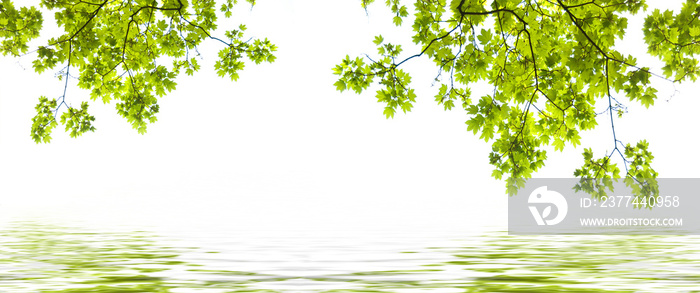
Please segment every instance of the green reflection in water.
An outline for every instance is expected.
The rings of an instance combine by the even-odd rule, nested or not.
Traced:
[[[460,289],[451,292],[653,292],[700,292],[700,238],[692,236],[508,236],[503,233],[480,236],[477,245],[462,247],[434,247],[421,251],[411,251],[407,253],[443,252],[453,256],[452,260],[425,265],[429,270],[416,270],[363,272],[355,275],[382,277],[370,280],[345,275],[350,282],[361,282],[366,287],[360,290],[330,290],[325,292],[394,292],[400,289]],[[417,272],[428,273],[436,271],[442,272],[429,276],[423,276],[421,281],[411,281]],[[452,278],[445,277],[445,272],[452,272]]]
[[[227,247],[225,251],[168,245],[159,237],[147,232],[105,232],[95,233],[79,229],[32,223],[19,223],[0,232],[0,292],[33,292],[62,293],[95,292],[100,293],[127,292],[330,292],[434,292],[501,292],[700,292],[700,264],[699,237],[690,236],[508,236],[503,233],[488,234],[454,242],[452,246],[432,247],[414,251],[391,251],[381,255],[385,260],[349,260],[305,265],[320,272],[310,277],[301,267],[292,267],[280,274],[266,273],[291,264],[273,261],[260,271],[245,271],[229,252],[236,252],[237,247]],[[252,248],[251,253],[265,254],[267,248]],[[338,246],[338,253],[353,248]],[[410,258],[394,258],[398,255]],[[375,265],[380,261],[384,267]]]
[[[252,280],[220,281],[209,278],[204,274],[197,274],[196,269],[203,265],[183,261],[180,257],[182,253],[195,253],[197,248],[181,247],[170,247],[159,244],[157,237],[147,232],[139,231],[124,233],[98,233],[84,232],[79,229],[24,222],[15,224],[0,233],[0,292],[49,292],[53,293],[94,292],[100,293],[125,292],[266,292],[262,290],[250,290],[245,287]],[[247,272],[234,272],[209,270],[208,272],[226,276],[237,275],[255,276],[259,274]],[[215,291],[221,284],[225,283],[226,290]]]

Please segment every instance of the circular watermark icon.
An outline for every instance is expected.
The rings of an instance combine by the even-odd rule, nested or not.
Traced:
[[[566,199],[558,192],[551,190],[547,190],[547,186],[542,186],[535,189],[530,195],[528,199],[528,203],[533,205],[528,206],[534,218],[538,225],[555,225],[561,222],[566,216],[568,209],[568,205]],[[537,205],[533,204],[548,204],[541,212],[537,209]],[[552,205],[556,207],[556,215],[550,218],[552,215]]]

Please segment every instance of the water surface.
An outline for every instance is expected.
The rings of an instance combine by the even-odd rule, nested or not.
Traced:
[[[360,232],[338,231],[209,231],[187,230],[158,233],[152,231],[100,229],[25,221],[8,224],[0,233],[0,292],[445,292],[700,292],[700,253],[697,236],[510,236],[503,232],[462,234],[393,232],[389,231]]]

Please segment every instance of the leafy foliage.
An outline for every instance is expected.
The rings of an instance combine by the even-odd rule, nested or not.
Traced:
[[[5,55],[9,55],[17,56],[28,51],[28,47],[27,42],[39,36],[39,33],[42,26],[43,20],[41,13],[34,7],[29,8],[23,7],[17,10],[10,0],[0,0],[0,39],[3,39],[0,43],[0,51]]]
[[[70,131],[70,136],[74,138],[88,131],[94,131],[95,127],[91,123],[96,119],[92,116],[87,113],[88,106],[88,102],[82,102],[80,110],[72,107],[68,109],[68,111],[63,113],[60,120],[61,124],[65,125],[66,132]]]
[[[698,60],[693,57],[700,54],[700,4],[696,1],[689,0],[684,3],[680,13],[674,15],[672,11],[667,10],[663,12],[657,10],[653,11],[650,16],[645,19],[644,28],[645,41],[648,45],[649,53],[654,56],[658,57],[666,64],[663,68],[666,77],[679,81],[686,79],[696,80],[698,73]]]
[[[32,138],[37,142],[43,142],[48,143],[51,139],[51,131],[57,124],[53,111],[57,107],[57,103],[56,99],[49,100],[43,96],[39,100],[39,104],[35,107],[37,114],[32,120]]]
[[[183,71],[188,75],[192,75],[201,68],[197,62],[198,46],[207,38],[223,43],[215,69],[221,75],[236,80],[244,67],[243,56],[256,63],[273,62],[276,46],[266,39],[244,39],[245,25],[225,33],[226,38],[222,39],[210,35],[217,27],[217,11],[223,12],[226,17],[230,17],[236,0],[225,0],[218,8],[215,0],[101,0],[95,1],[73,0],[41,0],[41,6],[48,11],[55,12],[56,23],[63,29],[64,33],[49,40],[47,44],[36,49],[37,59],[32,62],[35,71],[40,72],[62,66],[61,75],[67,86],[71,71],[77,72],[78,86],[91,91],[90,100],[102,100],[105,104],[116,100],[116,110],[140,133],[146,133],[147,124],[157,120],[156,115],[159,111],[158,99],[176,88],[175,78]],[[4,40],[0,49],[3,54],[17,55],[27,51],[27,41],[38,36],[42,23],[41,12],[33,7],[16,10],[10,0],[2,0],[0,7],[0,38]],[[63,105],[68,108],[60,120],[72,137],[95,129],[91,123],[95,119],[87,113],[87,103],[82,103],[80,109],[72,108],[66,101],[66,91],[54,104],[41,99],[32,128],[32,137],[37,142],[49,142],[51,131],[56,122],[49,117],[56,116]]]
[[[414,2],[413,42],[423,48],[420,52],[401,59],[401,46],[385,42],[381,35],[374,38],[379,57],[354,58],[347,57],[332,70],[339,78],[335,85],[339,91],[351,89],[359,94],[377,81],[381,87],[376,90],[378,101],[385,104],[385,115],[391,118],[398,107],[407,113],[415,100],[409,74],[400,69],[401,65],[414,58],[428,57],[437,68],[437,79],[442,83],[434,99],[448,111],[458,105],[468,114],[467,129],[492,145],[489,163],[494,166],[493,176],[498,179],[505,176],[509,194],[514,194],[527,178],[544,166],[547,156],[546,147],[551,146],[557,151],[580,144],[580,132],[596,128],[598,115],[609,114],[613,132],[613,149],[602,158],[594,159],[592,150],[588,147],[583,153],[584,165],[573,174],[585,179],[596,179],[582,186],[585,190],[600,192],[607,183],[599,179],[619,178],[621,170],[610,159],[617,153],[625,163],[627,179],[638,185],[640,194],[654,194],[654,187],[642,184],[642,180],[656,178],[657,174],[650,166],[652,156],[645,141],[626,146],[623,154],[618,147],[624,145],[615,134],[613,113],[622,114],[624,106],[615,97],[622,95],[647,107],[654,104],[657,92],[650,84],[651,77],[655,76],[677,82],[696,79],[699,72],[696,56],[700,51],[700,6],[697,1],[687,0],[679,13],[654,11],[646,17],[644,32],[650,53],[665,62],[663,76],[651,72],[649,68],[638,65],[635,57],[615,49],[615,43],[624,36],[627,25],[627,15],[636,15],[647,8],[644,0],[538,0],[526,1],[504,0],[472,0],[430,1],[418,0]],[[492,93],[472,98],[470,87],[478,81],[487,81],[493,88]],[[396,0],[387,0],[386,4],[398,18],[405,18],[407,9]],[[607,103],[605,113],[595,113],[597,102]],[[365,0],[361,4],[366,8],[373,0]],[[393,21],[399,27],[404,21]]]
[[[384,115],[391,119],[399,109],[404,113],[411,110],[417,97],[411,85],[411,75],[400,66],[415,58],[428,58],[433,62],[440,85],[434,98],[446,111],[461,107],[468,115],[466,129],[492,145],[489,157],[495,179],[505,178],[509,193],[514,193],[523,181],[545,165],[548,147],[561,152],[568,146],[580,146],[580,132],[595,129],[600,117],[609,118],[612,126],[612,149],[596,159],[591,148],[586,148],[583,154],[584,164],[573,173],[582,179],[581,189],[601,195],[610,184],[606,180],[622,177],[621,170],[611,157],[618,154],[625,166],[625,179],[641,195],[652,195],[658,191],[652,181],[657,175],[650,164],[653,158],[645,140],[633,145],[624,143],[616,136],[614,113],[620,118],[625,108],[616,97],[624,96],[647,107],[654,105],[657,93],[650,81],[655,77],[674,82],[695,81],[700,71],[697,56],[700,52],[700,6],[697,1],[687,0],[678,12],[656,10],[645,15],[644,34],[649,53],[664,62],[663,73],[657,74],[638,64],[635,57],[617,50],[615,45],[625,34],[628,16],[636,16],[647,9],[646,0],[415,0],[412,9],[413,42],[423,48],[407,58],[401,45],[389,42],[380,35],[375,37],[376,57],[345,57],[332,71],[339,78],[334,84],[337,90],[361,93],[376,83],[376,99],[384,106]],[[218,75],[237,80],[247,58],[257,64],[275,61],[276,46],[266,39],[245,39],[246,25],[225,32],[222,38],[211,35],[217,29],[218,13],[230,18],[237,0],[151,0],[41,0],[44,11],[53,12],[57,23],[65,32],[36,49],[37,58],[32,65],[37,72],[58,68],[66,83],[63,95],[56,99],[40,98],[31,133],[35,142],[49,142],[61,108],[65,106],[60,122],[73,137],[94,129],[87,102],[74,109],[65,99],[69,79],[77,78],[79,87],[90,90],[90,99],[109,103],[116,100],[116,110],[140,133],[145,133],[148,124],[157,120],[159,99],[176,88],[175,80],[181,72],[191,76],[200,69],[197,59],[199,45],[208,38],[223,44],[214,67]],[[27,52],[29,41],[39,36],[42,24],[42,12],[35,8],[16,8],[11,0],[0,0],[0,53],[17,56]],[[396,26],[405,25],[411,11],[401,0],[385,0]],[[471,87],[483,80],[494,88],[487,94],[473,97]],[[366,10],[374,0],[362,0],[361,4]],[[600,102],[606,110],[602,113],[595,112]]]

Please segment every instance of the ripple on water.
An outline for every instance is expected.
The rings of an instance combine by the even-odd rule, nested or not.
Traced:
[[[221,231],[204,235],[195,231],[183,231],[178,235],[165,236],[145,231],[106,231],[33,222],[16,222],[0,231],[0,292],[315,292],[637,292],[700,292],[700,255],[697,236],[510,236],[500,231],[455,237],[442,234],[372,233],[318,233],[307,232],[264,233]]]

